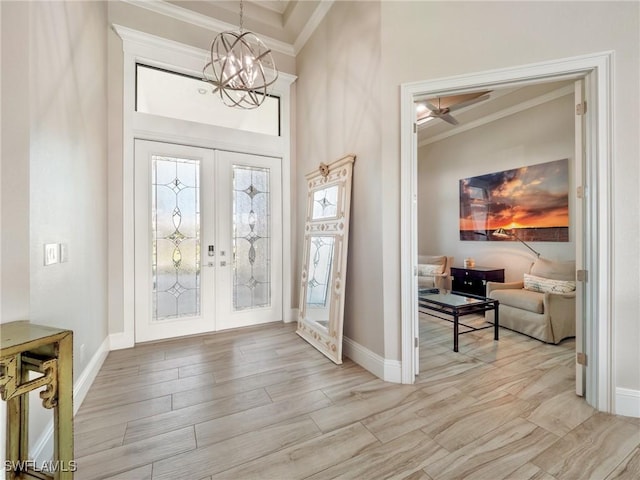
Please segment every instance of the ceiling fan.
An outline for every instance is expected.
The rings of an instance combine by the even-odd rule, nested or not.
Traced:
[[[436,98],[417,102],[417,125],[421,125],[432,119],[437,118],[442,120],[452,125],[457,125],[458,121],[449,113],[451,112],[488,99],[490,91],[481,91],[477,92]]]

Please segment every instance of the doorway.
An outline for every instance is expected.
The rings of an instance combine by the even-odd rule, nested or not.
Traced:
[[[584,283],[584,348],[588,361],[586,369],[586,398],[588,403],[600,410],[609,412],[613,410],[612,394],[613,390],[610,358],[611,346],[610,326],[611,294],[609,290],[611,257],[607,229],[611,216],[609,185],[611,157],[609,152],[611,117],[611,52],[549,62],[401,85],[401,216],[402,340],[402,383],[413,383],[416,342],[417,306],[415,300],[417,285],[414,267],[417,263],[417,149],[415,131],[415,101],[426,96],[450,95],[476,90],[530,84],[545,80],[563,80],[584,78],[587,103],[592,107],[585,119],[585,186],[591,194],[585,201],[584,223],[581,234],[584,238],[584,256],[576,261],[577,269],[587,271],[590,281]]]
[[[135,341],[140,342],[215,331],[282,320],[282,225],[281,162],[279,158],[144,140],[135,140]]]

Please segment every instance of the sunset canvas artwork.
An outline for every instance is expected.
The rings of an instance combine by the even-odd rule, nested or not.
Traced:
[[[460,181],[460,240],[501,241],[506,240],[492,235],[495,230],[502,228],[516,235],[524,241],[542,241],[565,242],[569,241],[569,180],[568,159],[554,161],[462,179]]]

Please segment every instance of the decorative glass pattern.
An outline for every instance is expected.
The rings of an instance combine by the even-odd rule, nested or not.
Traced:
[[[315,191],[313,195],[313,208],[312,219],[314,220],[335,217],[337,214],[337,206],[338,186],[334,184],[334,186]]]
[[[234,310],[265,307],[271,304],[271,251],[270,198],[270,169],[235,165],[231,168],[233,172],[233,263],[234,270],[233,299]]]
[[[310,241],[309,266],[307,292],[307,306],[310,308],[327,308],[329,298],[331,269],[333,258],[334,246],[335,238],[330,236],[313,236]]]
[[[200,161],[152,155],[152,231],[153,321],[174,318],[197,316],[200,312]]]

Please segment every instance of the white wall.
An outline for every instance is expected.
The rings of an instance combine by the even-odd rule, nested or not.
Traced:
[[[608,321],[612,324],[615,382],[617,387],[640,390],[640,326],[637,313],[640,309],[640,257],[637,246],[640,233],[640,219],[638,215],[640,184],[639,141],[640,122],[637,106],[640,102],[639,4],[635,2],[382,2],[382,75],[383,118],[390,119],[382,133],[383,168],[381,174],[390,190],[383,214],[384,255],[390,257],[385,266],[385,286],[392,286],[399,276],[400,181],[399,160],[399,110],[398,85],[407,82],[434,79],[612,50],[615,51],[613,92],[613,167],[612,186],[613,225],[601,227],[611,229],[613,254],[613,313]],[[385,289],[385,324],[395,326],[384,330],[390,345],[399,345],[400,298],[395,289]],[[399,359],[399,349],[389,349],[384,355]],[[387,314],[387,303],[393,314]]]
[[[12,47],[8,56],[3,48],[2,73],[11,72],[12,83],[3,84],[9,91],[3,91],[3,118],[6,98],[13,98],[5,105],[10,106],[17,125],[2,121],[2,137],[18,134],[11,144],[13,149],[7,157],[3,148],[3,171],[9,162],[14,175],[3,172],[3,182],[12,181],[11,188],[21,193],[16,197],[3,197],[3,209],[11,210],[28,224],[15,230],[6,230],[3,216],[3,246],[16,242],[23,242],[12,262],[3,263],[3,297],[12,290],[4,290],[14,273],[19,290],[21,316],[3,314],[3,321],[27,318],[36,323],[74,330],[74,380],[78,379],[107,336],[107,315],[106,128],[106,4],[99,2],[33,2],[16,4],[2,2],[3,46]],[[32,448],[51,419],[51,412],[43,409],[37,395],[32,395],[30,442]],[[44,267],[42,246],[46,243],[65,243],[68,247],[68,262]],[[21,248],[26,248],[29,255],[23,255]]]
[[[506,281],[522,280],[522,273],[528,272],[535,255],[519,242],[460,241],[459,236],[459,179],[567,158],[569,162],[569,192],[575,192],[575,183],[572,166],[574,159],[574,101],[572,94],[431,144],[423,146],[418,153],[418,252],[424,254],[444,254],[455,257],[455,265],[462,266],[465,257],[474,258],[477,265],[505,268]],[[569,195],[570,226],[569,233],[569,242],[556,243],[548,242],[532,242],[531,246],[546,258],[560,260],[575,259],[575,231],[573,224],[574,195]]]
[[[378,4],[363,2],[336,2],[297,57],[298,68],[296,125],[298,198],[305,199],[307,190],[303,175],[318,168],[320,163],[333,161],[351,153],[356,155],[354,166],[345,308],[344,335],[378,355],[384,355],[382,284],[382,220],[381,171],[384,160],[381,154],[380,132],[385,121],[380,116],[380,9]],[[302,254],[303,231],[298,227],[297,245],[298,273]],[[304,225],[305,204],[298,201],[298,226]]]

